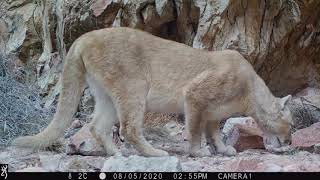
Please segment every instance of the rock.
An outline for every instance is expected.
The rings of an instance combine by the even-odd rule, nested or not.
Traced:
[[[314,153],[320,154],[320,143],[316,144],[314,146]]]
[[[106,155],[106,154],[105,150],[101,144],[96,141],[96,140],[92,135],[89,129],[90,125],[91,124],[85,124],[74,136],[70,138],[69,142],[67,145],[66,149],[66,153],[71,155],[74,154],[78,154],[90,156],[102,156]]]
[[[75,119],[72,123],[70,127],[71,128],[76,129],[77,128],[81,128],[83,126],[83,122],[78,119]]]
[[[305,96],[310,97],[320,95],[320,89],[318,88],[317,88],[308,87],[298,92],[295,96],[298,97],[307,97]],[[318,99],[314,99],[312,100],[316,100]]]
[[[96,172],[100,171],[103,166],[103,162],[104,163],[106,159],[105,157],[101,157],[83,156],[78,155],[76,156],[68,156],[63,159],[60,163],[59,168],[57,171],[66,172],[80,172],[84,171],[89,172]]]
[[[174,18],[174,8],[173,1],[169,0],[155,0],[155,3],[157,14],[161,17],[165,19],[168,19],[168,22],[172,20],[174,20],[175,16]]]
[[[249,60],[271,89],[277,95],[284,95],[288,93],[293,93],[309,84],[315,87],[319,87],[319,72],[319,67],[308,63],[310,59],[318,59],[315,57],[320,55],[318,47],[315,54],[311,53],[307,56],[301,55],[309,51],[315,52],[311,45],[313,41],[310,38],[314,37],[315,28],[314,27],[315,19],[308,21],[308,16],[312,16],[313,12],[319,12],[320,10],[314,7],[319,6],[320,2],[303,1],[302,3],[296,0],[283,2],[274,0],[268,1],[235,1],[226,0],[222,1],[194,1],[196,6],[200,8],[200,17],[195,37],[193,41],[193,47],[203,49],[213,50],[232,49],[236,49]],[[310,22],[310,27],[305,29],[302,27],[307,27]],[[274,64],[277,68],[272,68]],[[305,69],[307,73],[302,73]],[[296,61],[298,64],[291,63]],[[312,48],[307,50],[304,48]],[[316,64],[320,63],[318,60]]]
[[[98,17],[99,16],[103,13],[106,8],[112,3],[112,0],[96,0],[91,6],[90,8],[94,11],[93,12],[94,16]]]
[[[294,154],[286,155],[278,155],[262,151],[258,152],[255,150],[250,151],[246,151],[239,153],[239,155],[231,160],[221,162],[225,168],[223,171],[242,171],[265,172],[315,172],[319,171],[320,167],[320,163],[318,163],[316,159],[318,159],[319,155],[308,153],[310,152],[302,151]]]
[[[248,117],[244,117],[246,118],[231,118],[227,120],[224,127],[222,131],[225,135],[224,139],[225,139],[226,144],[233,146],[238,151],[243,151],[247,149],[264,149],[263,138],[263,133],[252,118]]]
[[[150,113],[150,112],[145,114],[144,121],[144,133],[145,137],[149,140],[153,140],[158,141],[160,140],[159,137],[165,137],[169,139],[174,136],[182,133],[183,125],[180,123],[178,123],[178,116],[176,115],[168,114],[154,113]]]
[[[47,170],[40,167],[29,167],[27,168],[21,169],[14,172],[49,172]]]
[[[84,119],[84,120],[88,121],[90,120],[90,116],[93,112],[95,103],[94,99],[91,93],[89,88],[87,88],[84,90],[83,97],[82,95],[81,100],[79,106],[79,111],[82,112],[78,114],[80,119]]]
[[[75,135],[83,126],[85,123],[82,121],[78,119],[75,119],[72,123],[71,125],[66,132],[64,136],[65,139],[66,137],[66,139],[71,137]]]
[[[50,154],[52,155],[39,155],[41,166],[41,168],[45,169],[47,171],[52,172],[56,172],[58,170],[60,162],[62,161],[63,156],[59,154],[54,155]]]
[[[178,158],[174,156],[164,157],[145,157],[134,155],[132,156],[127,157],[119,156],[113,156],[106,160],[103,167],[101,171],[106,172],[174,172],[181,171],[181,167],[180,162]]]
[[[242,158],[238,159],[234,159],[230,161],[232,162],[226,164],[226,167],[231,170],[232,169],[234,171],[253,171],[259,168],[259,163],[261,163],[261,161],[257,159],[253,159],[249,158],[248,159]]]
[[[175,136],[179,134],[183,134],[182,133],[183,126],[182,126],[175,121],[170,121],[172,122],[169,122],[166,124],[165,125],[163,128],[166,130],[164,131],[167,131],[170,136]]]
[[[10,147],[10,146],[0,150],[0,164],[9,164],[9,171],[13,171],[12,172],[29,167],[36,167],[40,166],[39,157],[39,155],[35,153],[34,152],[32,149],[26,148],[22,148]]]
[[[61,89],[55,86],[59,76],[59,68],[51,65],[58,59],[63,59],[65,52],[77,37],[89,31],[102,28],[123,26],[141,29],[161,37],[177,41],[197,48],[211,50],[233,49],[237,50],[247,58],[277,96],[289,93],[295,93],[299,90],[306,87],[319,87],[319,81],[320,63],[318,59],[320,53],[317,21],[320,10],[320,1],[304,1],[292,0],[283,2],[274,0],[268,1],[236,1],[226,0],[214,1],[192,0],[128,0],[124,1],[116,0],[93,0],[79,1],[75,0],[63,1],[47,0],[48,10],[48,18],[43,15],[42,7],[30,0],[17,0],[13,1],[5,1],[1,4],[0,37],[0,49],[5,54],[16,54],[20,63],[33,71],[37,69],[39,74],[31,75],[32,79],[37,81],[44,89],[44,96],[50,96],[44,101],[49,101],[46,106],[53,105],[52,101]],[[42,30],[43,19],[47,20],[50,31],[45,38]],[[50,56],[56,53],[50,51],[57,51],[60,57],[52,60]],[[52,42],[42,42],[48,35],[52,36]],[[39,62],[43,58],[46,62]],[[47,69],[53,69],[50,73]],[[31,63],[33,67],[28,67]]]
[[[35,54],[29,54],[28,50],[32,51],[35,49],[25,49],[32,47],[41,41],[40,40],[37,33],[33,27],[36,26],[40,26],[41,21],[40,17],[41,12],[40,7],[30,1],[24,0],[20,0],[18,1],[13,1],[9,3],[9,7],[10,11],[6,11],[5,17],[4,15],[4,20],[7,24],[8,31],[11,31],[10,35],[7,40],[6,53],[12,53],[17,52],[19,48],[24,48],[20,52],[26,58],[31,56]],[[36,17],[33,22],[32,20],[34,14]],[[3,34],[6,35],[8,34]]]
[[[289,105],[291,111],[293,116],[294,126],[295,129],[300,129],[308,127],[315,123],[320,121],[320,89],[316,88],[307,88],[297,93],[294,98]]]
[[[313,146],[320,143],[320,122],[314,124],[309,127],[302,129],[298,130],[294,133],[292,135],[292,142],[291,146],[294,147],[311,151],[314,151],[314,147]]]
[[[279,172],[283,171],[283,168],[281,166],[274,164],[267,164],[265,168],[264,172]]]
[[[263,142],[262,131],[257,127],[249,127],[245,125],[236,125],[232,136],[235,140],[238,135],[238,138],[235,144],[233,145],[236,150],[239,151],[243,151],[249,149],[264,149],[265,147]]]
[[[235,124],[245,124],[250,125],[255,123],[253,119],[250,117],[239,117],[235,118],[229,118],[224,125],[223,130],[222,128],[222,133],[226,135],[227,135],[231,132],[234,127]]]
[[[284,172],[318,172],[320,169],[318,164],[312,164],[305,162],[301,162],[303,163],[293,163],[289,165],[283,167],[282,170]]]
[[[197,172],[202,170],[205,164],[205,163],[198,161],[190,161],[186,162],[181,162],[182,170],[182,171],[187,172]]]
[[[188,0],[175,0],[175,6],[177,15],[176,18],[176,24],[177,30],[176,28],[177,33],[177,37],[176,41],[192,46],[193,40],[197,32],[195,27],[199,26],[198,25],[200,15],[199,8],[195,5],[196,1]]]

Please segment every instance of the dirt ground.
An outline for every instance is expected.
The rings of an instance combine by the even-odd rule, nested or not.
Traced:
[[[286,154],[274,154],[262,149],[252,149],[240,152],[235,156],[229,157],[221,155],[214,155],[210,157],[197,158],[189,157],[186,150],[187,145],[187,141],[185,141],[182,133],[171,136],[163,134],[163,136],[158,134],[156,135],[149,132],[149,135],[146,135],[148,141],[152,143],[155,147],[163,149],[169,152],[170,156],[176,156],[180,161],[182,171],[206,171],[210,172],[219,171],[271,171],[275,172],[298,171],[320,171],[320,155],[304,151],[297,150]],[[47,151],[39,151],[35,152],[29,149],[25,149],[10,147],[2,147],[0,150],[0,163],[5,163],[9,164],[9,171],[15,171],[23,169],[27,171],[90,171],[88,172],[100,171],[105,161],[111,157],[95,156],[69,155],[63,152]],[[139,153],[128,144],[119,142],[118,145],[124,157]]]

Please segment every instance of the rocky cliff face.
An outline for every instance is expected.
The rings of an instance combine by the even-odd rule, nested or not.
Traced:
[[[38,83],[47,95],[56,95],[58,91],[53,89],[57,82],[61,68],[60,62],[65,55],[67,50],[75,39],[85,32],[106,27],[126,26],[141,29],[161,37],[181,42],[196,48],[211,50],[235,49],[242,53],[254,66],[257,71],[276,95],[283,95],[289,93],[294,93],[308,86],[319,87],[320,51],[320,2],[307,0],[179,0],[92,0],[78,1],[74,0],[68,1],[59,0],[55,1],[7,0],[1,3],[0,36],[1,53],[16,55],[19,66],[31,66],[35,72],[32,76]]]

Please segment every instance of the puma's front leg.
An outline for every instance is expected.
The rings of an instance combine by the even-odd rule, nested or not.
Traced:
[[[206,140],[208,145],[210,146],[212,154],[213,153],[218,153],[230,156],[236,155],[236,150],[231,146],[226,146],[222,140],[221,137],[219,126],[219,121],[211,120],[207,120],[206,129],[205,134],[206,132]]]
[[[188,138],[189,140],[189,152],[191,156],[198,157],[210,156],[211,155],[210,151],[206,147],[202,148],[201,147],[201,140],[203,129],[203,122],[201,122],[201,111],[197,108],[197,103],[191,102],[193,101],[186,100],[185,103],[185,110],[186,124],[189,136]]]
[[[141,81],[136,80],[130,85],[131,89],[129,89],[132,94],[124,96],[126,98],[119,97],[117,103],[119,116],[120,126],[120,135],[124,137],[126,141],[135,147],[142,155],[147,156],[167,156],[168,154],[166,151],[159,149],[154,148],[143,136],[143,125],[144,115],[146,107],[146,99],[147,89]],[[122,93],[117,93],[120,95]]]

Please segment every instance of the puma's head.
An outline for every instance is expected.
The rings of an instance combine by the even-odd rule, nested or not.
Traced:
[[[292,116],[288,106],[288,102],[291,101],[291,95],[281,98],[277,99],[277,101],[275,105],[278,113],[273,116],[274,119],[269,121],[269,127],[270,125],[269,133],[265,135],[264,139],[264,143],[267,149],[270,148],[277,148],[291,144],[291,126],[293,125]]]

